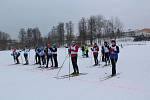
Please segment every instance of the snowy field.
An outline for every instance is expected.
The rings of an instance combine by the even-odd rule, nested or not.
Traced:
[[[37,69],[38,65],[34,65],[34,51],[30,52],[30,65],[27,66],[23,65],[13,65],[13,59],[10,55],[11,51],[0,51],[0,100],[150,100],[150,43],[143,42],[141,43],[130,43],[126,45],[124,43],[124,48],[121,48],[120,51],[119,58],[117,66],[117,71],[120,75],[110,79],[103,81],[100,80],[106,76],[111,74],[111,67],[103,67],[104,63],[101,62],[101,65],[96,67],[91,67],[94,63],[90,52],[90,58],[81,58],[81,52],[79,53],[78,62],[79,68],[81,73],[89,73],[86,75],[74,77],[70,79],[54,79],[59,69],[53,70],[47,70],[43,69],[43,70]],[[67,54],[65,49],[62,48],[58,50],[58,55],[59,67],[62,64]],[[69,73],[69,60],[67,59],[59,75],[64,75]],[[21,57],[20,58],[20,62],[22,62]],[[71,67],[71,73],[72,71],[72,65]]]

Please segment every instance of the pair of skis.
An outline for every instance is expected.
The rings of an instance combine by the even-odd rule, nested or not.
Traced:
[[[116,73],[118,74],[111,76],[113,75],[109,75],[99,79],[101,80],[99,81],[103,81],[113,78],[117,77],[115,78],[121,78],[118,76],[122,73]]]
[[[74,75],[70,74],[71,75],[64,75],[55,77],[53,78],[60,79],[64,79],[72,77],[76,77],[86,75],[89,73],[79,73],[78,75]]]
[[[86,75],[89,73],[80,73],[77,75],[70,75],[72,74],[68,75],[64,75],[55,77],[53,78],[60,79],[64,79],[72,77],[76,77]],[[106,76],[102,78],[100,78],[100,80],[101,82],[109,79],[113,78],[117,77],[115,78],[121,78],[118,76],[122,73],[117,73],[117,74],[113,76],[111,75]]]
[[[61,68],[59,67],[49,67],[47,68],[43,66],[39,66],[41,67],[38,67],[38,69],[45,70],[53,70]]]

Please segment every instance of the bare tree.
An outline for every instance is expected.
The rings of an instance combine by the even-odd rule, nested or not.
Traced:
[[[65,33],[64,27],[64,23],[59,23],[57,27],[58,40],[59,45],[64,45],[64,31]]]
[[[68,21],[70,22],[66,23],[66,30],[67,34],[66,39],[67,44],[70,45],[70,42],[73,40],[74,36],[73,31],[74,27],[73,29],[73,25],[72,21]]]
[[[123,30],[123,25],[119,18],[115,17],[112,17],[110,20],[111,26],[113,37],[114,38],[116,39],[118,35],[119,36],[120,36]]]
[[[21,28],[19,32],[19,36],[18,36],[21,43],[23,44],[27,41],[25,41],[27,33],[25,29],[23,28]]]
[[[54,25],[49,33],[48,38],[48,42],[52,44],[55,43],[57,43],[58,39],[57,32],[57,27],[55,26]]]
[[[42,45],[42,40],[41,33],[38,27],[32,29],[33,39],[32,38],[33,42],[34,47],[37,45]]]
[[[88,20],[88,35],[90,39],[90,43],[92,46],[93,42],[93,41],[96,37],[96,17],[95,16],[91,16]]]
[[[85,18],[83,17],[79,22],[78,26],[79,24],[79,38],[81,39],[79,39],[81,42],[81,44],[85,44],[85,43],[87,39],[87,23]]]
[[[96,32],[97,34],[96,35],[98,39],[98,42],[101,43],[101,38],[102,36],[105,23],[105,19],[104,16],[100,15],[96,16]]]
[[[0,50],[4,50],[8,48],[9,39],[10,41],[11,39],[11,38],[9,34],[4,32],[0,31]]]

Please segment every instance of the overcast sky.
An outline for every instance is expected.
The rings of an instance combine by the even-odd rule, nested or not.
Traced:
[[[91,15],[97,15],[101,14],[107,17],[108,18],[114,16],[114,17],[118,17],[123,22],[126,29],[131,28],[129,29],[142,28],[150,28],[150,0],[0,0],[0,30],[9,33],[13,37],[17,37],[18,31],[19,33],[20,28],[37,27],[39,27],[41,31],[43,34],[47,34],[52,26],[57,24],[59,22],[66,22],[70,20],[77,23],[78,20],[82,17],[88,17]]]

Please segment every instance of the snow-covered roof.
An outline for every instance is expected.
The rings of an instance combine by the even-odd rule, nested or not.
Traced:
[[[150,33],[150,28],[143,28],[145,29],[137,30],[137,32],[139,32]]]

